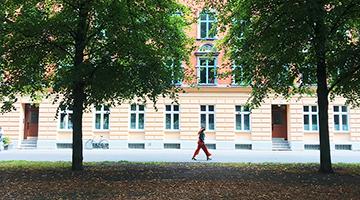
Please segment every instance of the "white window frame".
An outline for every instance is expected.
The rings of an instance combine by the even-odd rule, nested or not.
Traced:
[[[302,110],[303,108],[303,130],[306,132],[318,132],[319,130],[319,121],[318,110],[319,110],[317,105],[303,105]],[[312,129],[313,124],[312,123],[312,115],[316,115],[317,121],[317,129],[315,130]],[[305,130],[305,124],[304,117],[305,115],[309,116],[309,130]],[[315,112],[312,111],[312,107],[315,106],[317,111]],[[304,111],[304,107],[308,107],[310,109],[306,112]]]
[[[217,64],[218,60],[217,56],[211,56],[210,58],[206,57],[197,56],[197,65],[198,83],[200,85],[217,85]],[[214,59],[214,67],[213,65],[214,71],[214,83],[209,83],[209,71],[208,69],[213,67],[209,67],[208,63],[210,59]],[[201,68],[205,68],[206,72],[206,83],[201,83]],[[205,66],[201,66],[200,63],[200,59],[204,59],[206,60],[206,64]]]
[[[243,87],[249,86],[249,84],[244,83],[244,80],[241,80],[240,83],[236,83],[236,78],[237,78],[236,74],[233,73],[232,76],[232,85],[236,86]],[[240,73],[244,74],[242,73],[244,73],[243,70],[243,66],[239,65],[235,65],[235,63],[232,68],[233,72],[234,71],[238,68],[240,69]]]
[[[73,111],[71,110],[60,110],[59,113],[58,126],[58,130],[61,131],[72,131],[73,129],[68,128],[69,124],[69,114],[73,115]],[[64,127],[66,128],[61,128],[61,114],[65,114],[64,113],[66,114],[64,118],[65,123]],[[73,122],[72,123],[73,125]]]
[[[202,126],[201,121],[201,115],[204,114],[205,114],[205,118],[206,130],[211,131],[215,131],[216,129],[216,117],[215,112],[216,114],[216,108],[214,104],[212,105],[207,105],[201,104],[203,105],[200,105],[200,116],[199,114],[200,120],[199,119],[200,124],[200,128]],[[214,118],[214,129],[209,129],[209,115],[212,114],[213,114]],[[205,106],[206,106],[206,110],[205,111],[201,111],[201,106]],[[214,111],[209,111],[209,106],[213,106],[214,107]]]
[[[348,132],[350,131],[349,116],[349,110],[348,106],[344,105],[334,105],[333,108],[333,124],[334,132]],[[342,115],[346,115],[347,125],[347,130],[343,130],[343,120]],[[336,130],[335,125],[335,115],[338,115],[339,117],[339,130]],[[346,107],[346,112],[342,111],[342,108],[343,106]],[[335,111],[334,107],[338,107],[339,108],[338,112]]]
[[[211,31],[209,27],[210,25],[210,23],[214,23],[215,27],[217,24],[217,20],[215,14],[217,14],[213,11],[201,11],[198,16],[198,33],[197,38],[201,40],[213,40],[217,39],[218,29],[216,26],[216,33],[213,38],[211,37],[209,37],[210,31]],[[206,37],[204,38],[201,37],[201,25],[202,23],[206,23]],[[214,20],[210,20],[209,18],[209,14],[214,14]],[[206,19],[204,20],[201,19],[201,14],[206,14]]]
[[[245,111],[244,108],[246,106],[242,105],[235,105],[235,106],[234,110],[235,108],[234,123],[234,127],[235,131],[240,132],[251,132],[251,111],[249,108],[249,111]],[[249,130],[245,130],[244,127],[245,129],[245,120],[244,115],[249,115]],[[241,129],[237,129],[236,123],[237,125],[236,116],[239,115],[241,116]],[[241,107],[241,110],[240,111],[236,111],[236,107],[239,106]]]
[[[145,127],[145,109],[146,109],[145,105],[134,104],[130,104],[129,107],[129,111],[130,115],[129,120],[129,129],[131,130],[140,131],[144,131]],[[143,114],[144,116],[144,120],[143,129],[139,129],[139,114]],[[131,114],[135,114],[136,118],[135,124],[135,128],[134,130],[131,126]],[[131,107],[132,105],[136,105],[136,109],[135,111],[131,110]],[[142,111],[139,110],[139,106],[144,106],[144,110]]]
[[[174,80],[173,78],[172,83],[176,86],[181,86],[183,82],[183,78],[180,80]],[[184,67],[182,62],[178,62],[181,64],[180,68],[184,73]],[[173,61],[170,67],[174,67],[175,64],[174,63]],[[172,73],[172,76],[174,76],[174,73]]]
[[[179,131],[180,129],[180,105],[174,104],[176,105],[172,104],[165,104],[164,111],[165,115],[164,116],[164,130],[169,131]],[[179,118],[179,125],[178,129],[175,129],[174,126],[174,115],[177,114],[178,114]],[[166,115],[169,114],[170,114],[171,117],[170,118],[171,122],[170,120],[170,129],[167,129],[166,124]],[[166,110],[166,106],[171,106],[171,110],[169,111]],[[174,106],[178,106],[178,111],[176,111],[174,110]]]
[[[109,109],[109,111],[105,111],[105,109],[104,111],[105,105],[101,105],[101,109],[100,110],[96,110],[96,106],[94,106],[93,111],[94,115],[93,113],[93,130],[96,131],[109,131],[110,129],[110,112],[111,114],[110,108],[111,107],[107,106]],[[108,127],[106,130],[103,126],[104,124],[104,116],[105,114],[109,114],[109,118]],[[100,129],[97,129],[96,126],[96,115],[99,114],[100,114]]]

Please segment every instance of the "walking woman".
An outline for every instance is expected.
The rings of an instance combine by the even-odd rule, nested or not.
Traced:
[[[204,134],[205,128],[203,127],[202,126],[198,133],[199,137],[198,144],[197,148],[193,155],[192,160],[196,160],[196,156],[199,154],[200,149],[204,149],[203,150],[205,153],[207,157],[207,160],[211,160],[211,152],[210,154],[204,142],[205,136],[205,132]]]

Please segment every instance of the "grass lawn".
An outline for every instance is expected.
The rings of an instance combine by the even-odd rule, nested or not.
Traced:
[[[340,199],[360,199],[360,164],[334,164],[335,174],[322,174],[317,172],[318,164],[222,164],[198,162],[190,163],[141,163],[119,162],[85,163],[85,170],[81,172],[72,172],[70,168],[71,164],[67,162],[38,162],[16,161],[5,161],[0,163],[0,199],[323,199],[327,200]]]

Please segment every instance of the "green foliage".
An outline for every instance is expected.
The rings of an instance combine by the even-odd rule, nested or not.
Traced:
[[[62,104],[70,107],[72,100],[71,93],[75,83],[82,82],[85,86],[85,107],[94,104],[107,102],[113,104],[136,98],[156,100],[160,94],[169,95],[175,97],[173,79],[177,79],[182,76],[180,63],[172,67],[166,65],[167,60],[187,60],[188,52],[187,48],[190,42],[183,29],[189,24],[184,17],[174,14],[180,12],[184,15],[188,15],[188,9],[172,0],[159,1],[151,0],[144,1],[112,0],[93,0],[89,1],[79,0],[74,1],[64,0],[48,0],[44,1],[36,0],[5,0],[0,6],[0,55],[1,83],[0,96],[1,100],[9,105],[15,102],[18,94],[39,97],[39,92],[46,94],[51,87],[52,94],[62,95]],[[75,61],[77,45],[82,41],[83,55],[81,64],[77,65]],[[79,29],[79,23],[84,18],[86,22],[86,30]],[[88,10],[86,17],[80,15],[79,10]],[[85,34],[84,41],[80,40],[81,34]],[[9,110],[11,106],[3,106],[4,110]]]
[[[315,46],[318,39],[315,33],[316,24],[322,13],[324,13],[325,28],[321,30],[326,35],[325,48],[325,56],[329,94],[333,97],[337,95],[345,97],[354,105],[360,105],[360,88],[358,83],[360,76],[360,45],[359,41],[360,21],[360,1],[339,1],[335,0],[329,1],[291,1],[269,0],[231,0],[226,3],[216,4],[223,13],[220,17],[222,24],[228,28],[226,36],[223,41],[223,45],[228,49],[228,57],[236,63],[243,66],[244,77],[251,85],[253,89],[251,101],[255,106],[259,106],[264,98],[268,97],[269,93],[275,93],[287,98],[295,94],[311,94],[317,82],[316,72],[318,59]],[[318,4],[323,8],[321,12],[316,11]]]
[[[175,165],[179,165],[184,167],[196,169],[207,167],[230,168],[249,168],[263,170],[272,170],[289,171],[305,173],[312,173],[314,172],[307,169],[311,168],[315,169],[319,165],[316,163],[285,163],[287,164],[279,163],[262,163],[258,164],[252,163],[180,163],[158,162],[139,162],[117,161],[118,162],[110,161],[104,161],[102,162],[85,162],[85,166],[89,166],[101,168],[108,167],[122,166],[127,165],[149,166],[166,167],[170,167]],[[70,162],[56,161],[58,162],[40,161],[34,161],[15,160],[11,161],[0,161],[0,170],[19,169],[35,170],[40,169],[65,169],[72,165]],[[360,173],[360,164],[352,163],[337,163],[333,165],[336,168],[341,168],[346,169],[350,171]]]
[[[12,169],[13,170],[15,169],[20,170],[27,169],[31,170],[40,169],[55,169],[68,168],[72,164],[68,162],[57,162],[37,161],[30,161],[18,160],[14,160],[12,161],[1,161],[0,164],[0,170],[5,171],[3,170],[8,170]]]
[[[359,40],[360,22],[360,0],[347,0],[343,1],[333,0],[296,0],[292,1],[274,0],[230,0],[226,2],[209,0],[211,6],[218,6],[221,11],[220,18],[227,32],[222,44],[227,50],[227,55],[235,64],[243,66],[243,78],[252,88],[252,94],[249,100],[251,107],[258,107],[272,94],[288,99],[295,95],[308,95],[316,92],[318,99],[317,103],[319,108],[320,162],[320,171],[327,173],[333,172],[331,165],[328,120],[328,107],[329,97],[341,96],[347,98],[347,103],[356,106],[360,106],[360,88],[358,83],[360,78],[360,44]]]
[[[39,101],[40,96],[55,96],[55,101],[60,101],[60,109],[68,108],[73,110],[73,170],[82,170],[82,115],[83,111],[93,105],[107,104],[114,105],[133,100],[151,100],[155,104],[159,96],[169,96],[176,101],[176,93],[179,89],[172,80],[178,80],[183,75],[180,62],[175,62],[170,66],[166,64],[170,60],[187,60],[190,42],[183,29],[189,24],[179,13],[186,16],[188,12],[186,8],[173,0],[42,0],[5,0],[0,6],[1,15],[0,20],[0,67],[1,78],[0,99],[3,103],[2,111],[9,111],[19,95],[30,95],[33,101]]]
[[[3,139],[3,143],[5,147],[6,146],[12,143],[11,142],[11,141],[9,137],[7,136],[6,135]]]

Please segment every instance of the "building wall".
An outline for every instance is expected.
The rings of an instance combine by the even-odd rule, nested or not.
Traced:
[[[235,149],[235,144],[251,144],[253,150],[271,150],[272,146],[272,115],[271,105],[287,105],[288,137],[292,150],[304,150],[304,144],[319,144],[318,132],[305,132],[303,125],[303,105],[316,105],[316,97],[306,97],[299,100],[295,97],[288,101],[270,98],[265,100],[261,107],[253,110],[251,116],[251,131],[235,131],[235,105],[242,105],[246,103],[250,93],[250,88],[231,86],[231,77],[223,79],[218,79],[216,86],[187,87],[191,82],[183,82],[186,93],[181,93],[179,98],[180,108],[180,131],[169,131],[164,129],[165,113],[164,115],[165,104],[171,104],[171,99],[160,99],[157,104],[158,112],[153,108],[152,104],[146,105],[145,114],[145,130],[129,130],[129,104],[124,104],[111,109],[110,120],[110,129],[106,131],[100,131],[94,130],[94,112],[88,112],[83,115],[83,141],[96,137],[102,136],[110,141],[110,148],[128,149],[128,143],[143,143],[146,149],[162,149],[164,143],[178,143],[182,149],[193,149],[196,143],[198,131],[200,127],[200,105],[215,105],[215,131],[206,131],[206,143],[215,144],[217,149]],[[55,118],[57,111],[57,105],[52,103],[51,99],[40,102],[39,119],[38,148],[56,148],[58,143],[72,143],[72,131],[59,130],[59,119]],[[350,128],[349,132],[335,132],[333,125],[333,114],[332,105],[343,105],[345,101],[341,98],[336,98],[334,102],[329,104],[329,122],[330,138],[333,150],[336,144],[352,144],[352,150],[360,150],[360,109],[351,109],[349,114]],[[10,136],[16,147],[24,137],[24,103],[31,103],[30,99],[22,98],[15,106],[17,110],[0,116],[0,124],[3,128],[6,135]],[[193,76],[197,77],[197,58],[195,54],[203,44],[216,44],[217,40],[198,40],[198,24],[194,23],[187,31],[190,37],[194,38],[196,47],[190,58],[190,64],[184,67],[193,71]],[[218,57],[218,72],[229,70],[228,61],[223,59],[224,52],[220,51]],[[195,5],[195,16],[199,15],[201,5]],[[190,4],[193,2],[184,0]],[[223,37],[219,34],[218,38]]]
[[[13,142],[14,146],[16,146],[18,141],[22,139],[21,136],[23,129],[23,122],[22,124],[23,119],[19,116],[22,116],[23,112],[22,108],[20,103],[18,103],[14,105],[15,109],[14,111],[8,113],[2,114],[0,114],[0,127],[2,127],[3,133],[6,136],[10,137],[11,141]]]
[[[180,129],[176,131],[165,130],[165,106],[173,102],[169,99],[160,99],[157,104],[158,112],[154,108],[152,103],[147,104],[145,108],[145,125],[144,130],[133,130],[129,129],[130,104],[123,104],[110,110],[110,129],[105,131],[98,131],[94,129],[94,112],[84,112],[83,123],[83,135],[84,141],[91,138],[102,136],[110,141],[110,149],[127,149],[129,143],[143,143],[146,149],[164,149],[164,143],[173,143],[180,144],[181,149],[192,149],[196,143],[198,131],[200,127],[200,105],[215,105],[215,131],[206,130],[206,143],[215,144],[217,149],[235,149],[235,144],[252,144],[252,150],[271,150],[272,139],[271,120],[271,105],[287,105],[288,129],[288,140],[293,150],[304,150],[304,144],[319,144],[319,132],[308,132],[303,129],[303,105],[315,105],[317,98],[307,97],[299,100],[295,97],[289,101],[278,99],[267,99],[260,108],[252,110],[251,117],[251,131],[235,131],[235,105],[241,105],[245,104],[249,96],[248,88],[213,88],[188,88],[186,93],[182,93],[179,98],[180,112]],[[55,119],[58,105],[52,104],[50,100],[45,100],[40,104],[39,119],[38,148],[56,148],[56,143],[72,143],[72,132],[59,129],[59,119]],[[333,150],[335,144],[351,144],[353,150],[357,150],[360,142],[360,109],[349,109],[349,132],[334,132],[333,117],[332,105],[343,105],[344,99],[338,98],[329,105],[329,123],[330,139]],[[16,104],[17,110],[0,116],[0,121],[6,135],[10,136],[16,144],[23,139],[24,133],[23,120],[24,116],[23,107],[26,100]]]

